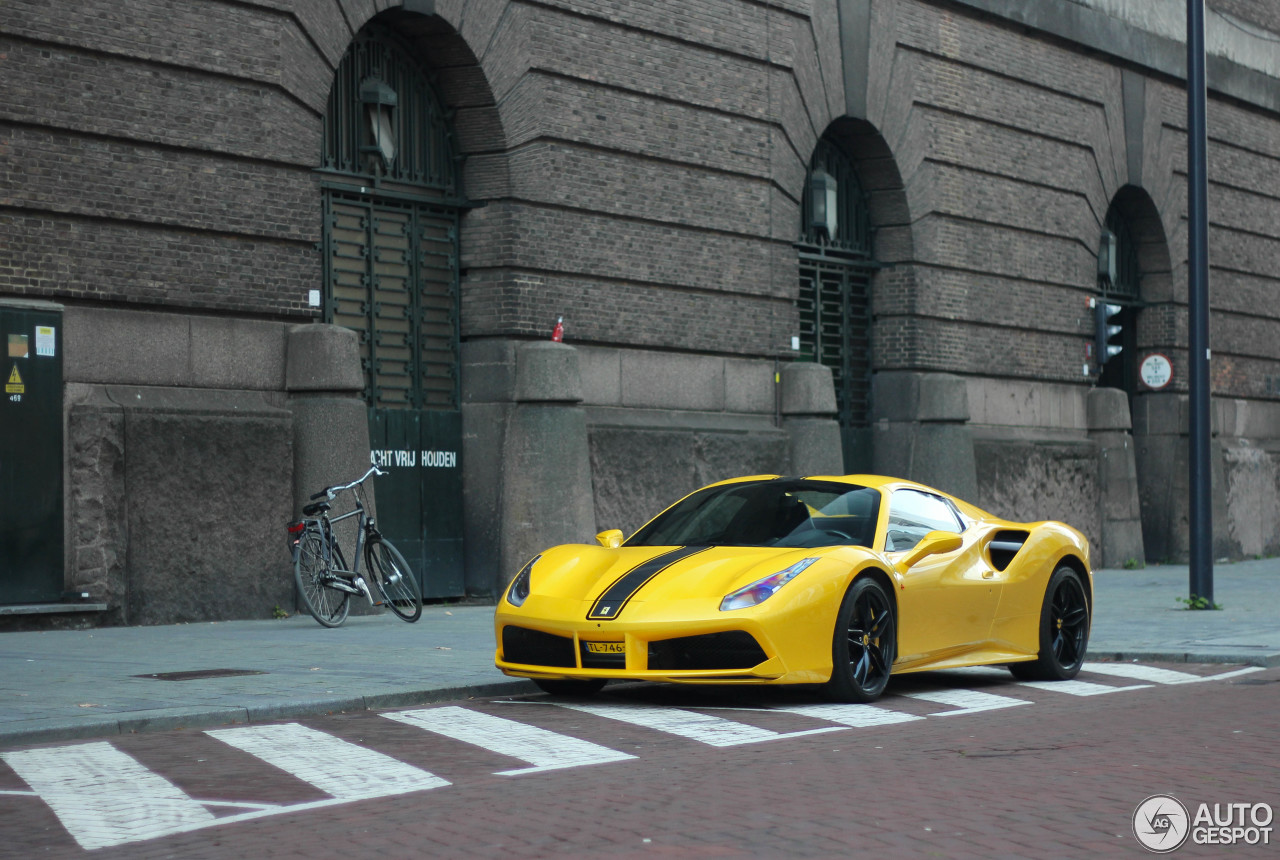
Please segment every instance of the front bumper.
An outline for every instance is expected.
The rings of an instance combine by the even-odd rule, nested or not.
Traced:
[[[543,679],[600,679],[698,683],[818,683],[829,677],[829,662],[825,673],[804,668],[791,642],[796,628],[787,618],[748,612],[719,613],[714,618],[687,618],[677,621],[636,620],[631,622],[557,621],[514,610],[503,602],[495,616],[497,642],[495,666],[510,676]]]

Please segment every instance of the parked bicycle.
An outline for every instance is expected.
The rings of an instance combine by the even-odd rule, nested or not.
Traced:
[[[411,568],[397,549],[377,531],[374,519],[365,514],[362,485],[370,476],[387,474],[374,465],[362,478],[348,484],[329,487],[310,497],[313,501],[302,509],[304,519],[288,525],[295,577],[303,603],[317,621],[327,627],[337,627],[346,620],[352,595],[363,595],[373,606],[385,606],[406,622],[414,622],[421,616],[422,606],[421,590]],[[344,554],[333,528],[335,523],[356,518],[356,543],[352,568],[347,567]],[[330,519],[331,503],[339,493],[353,491],[355,509]],[[375,599],[370,590],[371,580],[381,599]],[[360,562],[363,557],[368,574],[361,573]]]

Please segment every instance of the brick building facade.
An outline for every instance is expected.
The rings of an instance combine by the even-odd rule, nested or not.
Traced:
[[[32,307],[58,316],[63,384],[62,548],[53,604],[87,593],[115,624],[264,615],[293,602],[281,530],[297,499],[365,463],[358,423],[325,424],[362,401],[341,338],[317,346],[304,330],[335,319],[338,229],[323,216],[337,199],[441,213],[454,357],[460,455],[448,505],[459,510],[456,595],[493,596],[527,549],[613,527],[633,529],[682,492],[733,474],[806,471],[841,459],[845,467],[917,477],[1008,517],[1065,519],[1088,533],[1103,564],[1186,558],[1186,107],[1180,10],[1106,0],[734,0],[676,3],[627,0],[265,0],[177,4],[160,0],[8,1],[0,11],[0,309]],[[1280,11],[1264,0],[1209,2],[1209,180],[1217,555],[1280,553],[1280,316],[1276,267],[1280,253]],[[404,96],[364,90],[336,108],[330,90],[355,42],[367,37],[408,58],[439,104],[457,179],[449,186],[394,175],[395,156],[378,155],[377,111],[403,126]],[[867,345],[835,372],[835,398],[780,370],[812,354],[826,324]],[[1095,298],[1122,304],[1126,354],[1100,378],[1092,364]],[[810,199],[828,188],[865,223],[865,245],[840,249]],[[373,135],[350,168],[321,163],[327,132],[344,121]],[[822,272],[860,284],[861,316],[823,317]],[[852,169],[851,185],[823,186],[813,157],[822,145]],[[1171,360],[1172,380],[1158,391],[1137,379],[1136,361],[1155,352]],[[573,359],[528,351],[563,315]],[[1122,274],[1099,276],[1103,231],[1120,236]],[[370,351],[386,337],[375,319],[363,339],[365,397],[377,383]],[[528,382],[562,358],[568,378]],[[530,459],[527,446],[565,449]],[[357,455],[335,455],[330,433]]]

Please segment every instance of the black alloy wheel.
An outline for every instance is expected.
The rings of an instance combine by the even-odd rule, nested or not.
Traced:
[[[1090,621],[1088,600],[1079,574],[1070,567],[1062,566],[1057,569],[1049,579],[1041,614],[1038,657],[1035,661],[1010,664],[1009,668],[1013,675],[1022,680],[1067,680],[1076,676],[1082,666],[1087,649]]]
[[[839,612],[833,636],[833,670],[831,678],[824,688],[825,696],[843,702],[866,703],[874,701],[882,694],[888,682],[896,654],[896,627],[891,599],[882,585],[868,575],[856,580],[847,591]]]

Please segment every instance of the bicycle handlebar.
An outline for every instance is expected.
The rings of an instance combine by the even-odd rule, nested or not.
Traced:
[[[360,478],[352,482],[345,485],[337,485],[328,487],[318,493],[309,497],[312,501],[323,497],[332,500],[339,493],[354,488],[361,484],[372,475],[384,476],[388,473],[380,469],[375,465],[372,465],[370,469]]]

